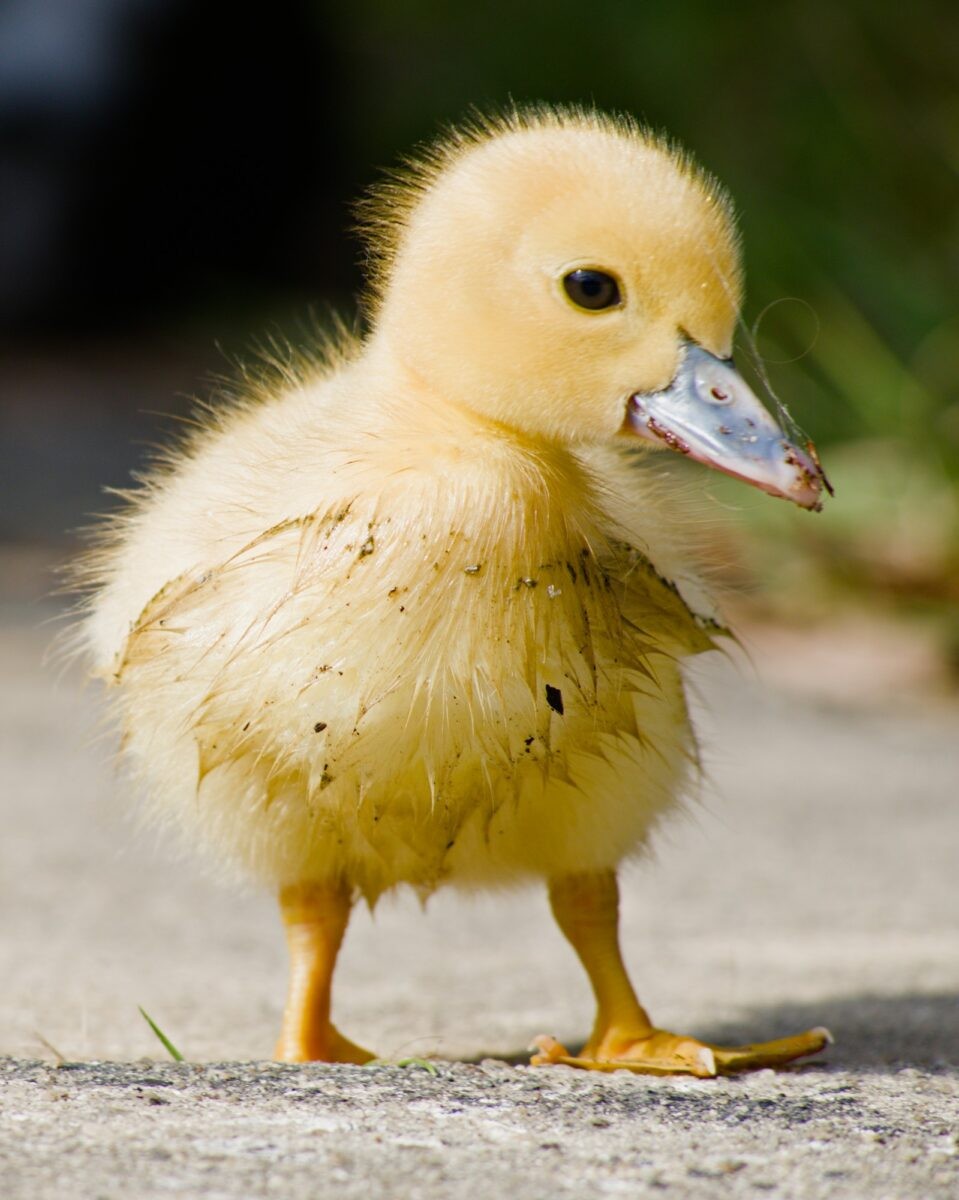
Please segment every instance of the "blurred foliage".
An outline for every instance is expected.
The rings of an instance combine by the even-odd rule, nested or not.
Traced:
[[[798,538],[805,552],[793,563],[837,597],[870,589],[907,606],[955,602],[959,547],[959,6],[950,0],[797,0],[788,3],[606,0],[593,4],[562,0],[539,6],[492,0],[483,5],[452,5],[435,0],[356,0],[335,16],[334,41],[345,47],[360,87],[349,120],[353,149],[364,162],[382,164],[474,105],[484,110],[514,101],[593,101],[602,108],[628,111],[676,136],[727,184],[737,201],[744,235],[749,293],[746,314],[773,385],[822,450],[839,496],[822,517],[807,521],[784,505],[747,506],[758,574],[776,591],[777,543]],[[754,340],[744,327],[740,355],[749,354]]]

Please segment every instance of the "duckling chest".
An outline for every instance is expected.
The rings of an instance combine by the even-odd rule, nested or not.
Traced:
[[[569,755],[607,735],[639,736],[637,705],[677,708],[678,675],[668,664],[700,637],[688,610],[635,549],[612,541],[599,529],[556,519],[505,519],[495,512],[461,511],[458,524],[438,507],[401,519],[381,510],[361,512],[357,505],[283,524],[256,537],[219,567],[171,584],[146,607],[129,642],[120,675],[170,693],[169,712],[193,711],[203,770],[219,761],[253,755],[306,778],[312,792],[337,784],[362,791],[398,774],[421,775],[428,802],[440,780],[466,788],[533,763],[563,775]]]
[[[294,637],[298,625],[304,633],[304,661],[309,661],[308,644],[324,659],[302,685],[300,701],[332,730],[333,723],[321,714],[324,703],[341,718],[350,712],[349,738],[356,742],[365,731],[388,724],[428,731],[437,755],[457,755],[470,739],[505,760],[553,753],[563,745],[608,730],[636,728],[632,693],[649,690],[653,661],[691,633],[690,614],[633,548],[563,528],[523,545],[516,538],[474,536],[452,527],[442,539],[395,530],[389,518],[369,524],[350,564],[314,591],[308,585],[286,618]]]

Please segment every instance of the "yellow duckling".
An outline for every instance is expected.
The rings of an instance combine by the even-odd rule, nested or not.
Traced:
[[[446,883],[471,888],[545,879],[556,918],[587,970],[599,1005],[592,1036],[578,1058],[546,1038],[533,1061],[702,1075],[788,1061],[823,1047],[824,1030],[750,1047],[721,1049],[656,1029],[635,996],[618,951],[617,865],[641,851],[656,820],[676,804],[696,755],[683,692],[682,658],[710,648],[716,618],[688,560],[691,530],[665,480],[637,470],[623,449],[665,444],[808,508],[819,506],[820,469],[786,439],[729,362],[740,299],[740,262],[729,204],[719,187],[680,153],[632,125],[590,113],[535,111],[455,134],[366,208],[376,302],[371,331],[330,360],[210,418],[208,427],[139,491],[97,558],[98,586],[85,629],[100,674],[115,685],[126,750],[158,813],[221,861],[278,889],[293,965],[277,1057],[363,1063],[372,1056],[339,1033],[330,1019],[332,971],[353,902],[405,883],[426,894]]]

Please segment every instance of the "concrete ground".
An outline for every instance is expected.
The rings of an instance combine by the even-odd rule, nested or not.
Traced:
[[[113,744],[99,735],[100,697],[40,662],[50,638],[33,586],[6,561],[7,603],[0,621],[0,764],[4,825],[0,853],[0,1062],[0,1190],[9,1199],[302,1196],[484,1199],[617,1196],[959,1197],[959,712],[947,703],[923,706],[888,690],[852,704],[777,690],[775,660],[758,660],[758,674],[717,661],[700,671],[700,714],[711,783],[698,807],[663,831],[653,859],[625,876],[624,947],[642,996],[660,1023],[715,1039],[752,1040],[826,1023],[837,1037],[828,1055],[803,1068],[718,1081],[592,1075],[490,1062],[494,1054],[515,1059],[538,1031],[581,1040],[591,1019],[589,992],[538,891],[470,899],[440,893],[424,913],[410,896],[355,915],[337,980],[336,1009],[342,1028],[389,1059],[437,1055],[458,1060],[435,1067],[285,1067],[267,1063],[282,1003],[284,954],[271,898],[223,888],[131,824],[132,804],[112,770]],[[173,1065],[139,1014],[142,1004],[189,1061]]]

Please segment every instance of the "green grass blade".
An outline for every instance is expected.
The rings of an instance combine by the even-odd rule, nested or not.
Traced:
[[[153,1032],[175,1062],[184,1062],[183,1056],[152,1019],[142,1006],[138,1006],[140,1013],[148,1024]]]

